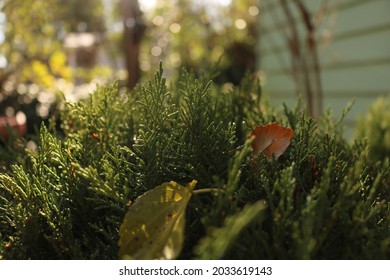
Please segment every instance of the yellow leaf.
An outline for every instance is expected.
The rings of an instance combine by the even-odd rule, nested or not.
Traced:
[[[185,219],[185,213],[186,207],[192,195],[192,191],[198,181],[192,180],[187,186],[183,186],[175,182],[164,183],[138,197],[125,216],[124,220],[120,228],[119,234],[120,238],[118,243],[119,247],[119,257],[123,259],[173,259],[177,257],[181,251],[184,239]]]

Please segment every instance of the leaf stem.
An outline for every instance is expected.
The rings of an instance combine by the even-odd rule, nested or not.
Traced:
[[[221,189],[213,188],[206,188],[202,189],[198,189],[193,191],[193,194],[206,193],[214,193],[212,192],[219,193],[225,193],[225,191]]]

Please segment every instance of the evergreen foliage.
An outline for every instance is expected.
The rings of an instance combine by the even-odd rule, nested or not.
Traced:
[[[368,142],[363,139],[350,144],[341,137],[342,120],[334,122],[330,113],[318,122],[308,118],[300,106],[278,113],[262,102],[260,85],[248,77],[242,85],[227,92],[203,78],[197,79],[184,71],[176,83],[168,89],[161,64],[153,80],[141,85],[131,93],[122,91],[114,84],[97,89],[86,102],[66,103],[61,113],[61,130],[56,130],[55,125],[41,126],[37,151],[17,151],[11,146],[2,147],[1,156],[16,151],[17,159],[4,158],[5,165],[0,176],[0,259],[118,259],[118,231],[130,204],[147,191],[165,182],[174,181],[184,185],[193,180],[198,181],[195,193],[189,202],[186,214],[185,244],[179,258],[274,259],[388,259],[390,255],[390,216],[389,212],[390,166],[388,156],[378,161],[369,156]],[[270,161],[263,156],[253,157],[251,151],[251,139],[246,139],[256,125],[276,122],[294,129],[292,143],[283,155]]]
[[[385,158],[390,156],[390,96],[382,96],[377,99],[370,107],[367,114],[362,118],[359,121],[357,132],[357,138],[368,138],[369,152],[369,156],[374,160],[384,160]]]

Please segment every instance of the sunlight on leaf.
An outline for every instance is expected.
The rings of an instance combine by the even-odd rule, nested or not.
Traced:
[[[138,197],[125,216],[119,232],[120,237],[119,242],[119,257],[122,259],[173,259],[177,257],[181,251],[184,239],[185,219],[185,213],[186,207],[192,195],[192,191],[198,181],[194,180],[185,186],[183,186],[175,182],[164,183]]]

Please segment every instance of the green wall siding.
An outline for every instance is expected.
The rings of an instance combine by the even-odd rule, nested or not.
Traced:
[[[323,110],[331,106],[336,117],[340,115],[344,107],[354,99],[355,104],[345,123],[350,126],[349,131],[351,132],[356,118],[363,115],[369,106],[378,96],[390,94],[390,0],[331,0],[327,1],[317,0],[304,1],[313,16],[322,7],[326,7],[321,24],[317,27],[316,37],[318,44],[318,51],[321,68],[321,78],[324,97],[323,102]],[[294,104],[296,100],[294,82],[290,75],[291,61],[290,52],[286,42],[285,34],[289,32],[289,27],[278,0],[261,0],[260,5],[258,53],[258,69],[265,73],[266,81],[264,89],[270,96],[271,103],[277,106],[283,103]],[[300,44],[304,46],[305,30],[302,23],[297,23],[301,40]],[[290,8],[296,20],[301,20],[298,12],[289,0]],[[324,3],[329,3],[325,6],[320,6]]]

